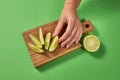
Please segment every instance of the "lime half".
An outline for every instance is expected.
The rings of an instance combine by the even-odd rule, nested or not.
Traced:
[[[52,41],[50,45],[49,50],[50,52],[54,51],[57,47],[59,42],[58,41],[59,37],[57,36],[55,36]]]
[[[28,43],[28,46],[31,47],[29,48],[35,52],[39,53],[43,53],[45,51],[41,49],[34,45],[30,43]]]
[[[90,52],[94,52],[98,50],[100,46],[100,42],[98,38],[94,35],[90,35],[86,36],[83,40],[83,45],[86,50]]]
[[[44,45],[44,38],[43,33],[41,27],[39,29],[39,38],[42,45]]]

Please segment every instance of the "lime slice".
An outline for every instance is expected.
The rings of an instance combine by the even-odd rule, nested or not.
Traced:
[[[43,33],[41,27],[39,29],[39,38],[42,45],[44,45],[44,40]]]
[[[83,45],[86,50],[90,52],[94,52],[98,50],[100,46],[100,42],[98,38],[94,35],[90,35],[86,36],[83,40]]]
[[[59,37],[57,36],[55,36],[52,41],[50,45],[49,50],[51,52],[55,50],[56,49],[58,45],[58,41]]]
[[[43,53],[45,51],[41,49],[34,45],[30,43],[28,43],[28,45],[31,49],[32,50],[35,52],[39,53]]]
[[[46,34],[45,39],[45,49],[49,50],[48,49],[50,44],[51,38],[51,32],[50,32]]]
[[[31,34],[29,35],[32,41],[37,47],[42,48],[42,45],[38,38]]]

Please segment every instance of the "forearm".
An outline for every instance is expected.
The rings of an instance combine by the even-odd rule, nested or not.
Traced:
[[[81,1],[82,0],[66,0],[65,2],[65,6],[67,4],[73,5],[76,9],[78,7]]]

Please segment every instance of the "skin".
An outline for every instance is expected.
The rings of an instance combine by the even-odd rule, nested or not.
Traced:
[[[59,21],[55,29],[53,36],[59,35],[65,23],[66,24],[67,22],[67,27],[63,35],[59,38],[59,42],[61,46],[62,47],[66,46],[68,49],[71,45],[75,44],[79,44],[78,43],[82,35],[82,31],[81,22],[77,14],[77,8],[79,5],[81,1],[82,0],[66,0],[64,6],[64,7],[61,14]]]

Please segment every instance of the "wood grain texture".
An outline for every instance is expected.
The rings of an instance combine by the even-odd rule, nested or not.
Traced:
[[[48,62],[53,60],[70,52],[76,49],[81,47],[82,46],[79,42],[76,46],[75,44],[73,45],[69,48],[64,48],[66,47],[61,48],[59,45],[56,50],[52,52],[48,52],[46,49],[45,52],[43,54],[39,54],[33,51],[29,48],[27,44],[28,42],[32,43],[31,38],[30,40],[29,34],[33,34],[34,35],[38,38],[39,34],[39,28],[41,27],[43,32],[43,35],[47,35],[45,34],[49,32],[53,33],[56,26],[58,22],[59,21],[55,21],[44,25],[43,26],[39,26],[33,29],[26,31],[22,33],[24,40],[30,55],[33,63],[35,67],[37,67]],[[82,25],[83,33],[87,33],[93,31],[93,27],[90,21],[85,21],[87,22],[83,22]]]

